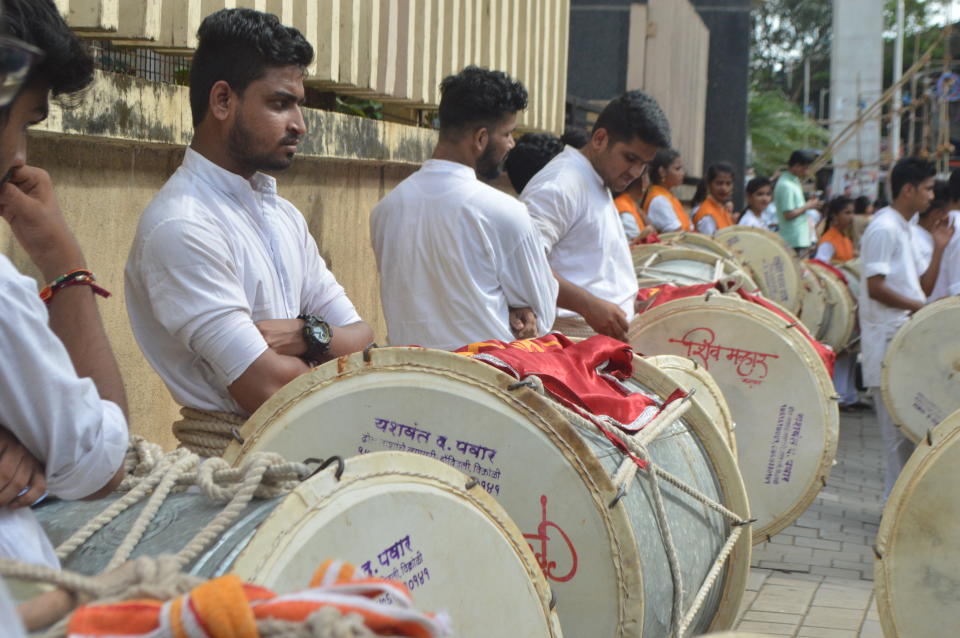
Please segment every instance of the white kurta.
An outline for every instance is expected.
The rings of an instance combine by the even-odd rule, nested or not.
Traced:
[[[542,335],[551,328],[556,312],[557,282],[551,272],[538,235],[522,202],[478,180],[473,168],[455,162],[431,159],[378,203],[370,216],[371,239],[380,274],[381,299],[391,345],[414,345],[451,350],[474,342],[490,340],[514,341],[509,322],[509,308],[530,307],[537,316],[537,332]]]
[[[876,214],[864,233],[861,242],[862,277],[859,311],[861,330],[862,369],[865,387],[876,387],[880,385],[881,365],[889,342],[897,330],[909,317],[909,311],[889,307],[869,297],[867,281],[871,276],[884,275],[886,286],[906,297],[920,301],[925,300],[920,283],[909,223],[894,208],[886,207]]]
[[[931,294],[929,300],[934,301],[947,296],[960,295],[960,211],[954,210],[949,213],[951,223],[955,230],[954,235],[948,243],[943,252],[938,278]]]
[[[618,305],[622,308],[628,322],[634,317],[634,300],[639,290],[628,243],[610,192],[585,156],[578,149],[568,146],[551,160],[525,187],[521,197],[542,237],[543,244],[548,253],[550,266],[562,277],[599,298]],[[577,316],[573,311],[559,308],[558,317],[565,318]]]
[[[49,317],[34,280],[20,274],[5,256],[0,255],[0,297],[3,309],[0,313],[0,422],[43,464],[49,493],[62,499],[81,499],[99,490],[111,479],[122,464],[128,443],[127,422],[116,403],[101,400],[92,379],[78,378],[65,346],[48,327]],[[0,509],[0,556],[56,567],[59,563],[50,543],[30,509]]]
[[[254,322],[269,319],[289,319],[305,313],[321,316],[334,327],[361,321],[344,291],[325,264],[299,210],[277,194],[275,178],[258,173],[250,181],[225,170],[188,148],[181,166],[152,201],[141,218],[126,267],[126,299],[133,332],[145,356],[164,381],[176,401],[182,406],[244,414],[226,389],[268,348]]]

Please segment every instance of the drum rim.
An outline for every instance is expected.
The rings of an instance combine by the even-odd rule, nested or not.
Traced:
[[[706,250],[694,247],[664,244],[642,244],[631,249],[631,257],[643,253],[646,258],[652,254],[665,255],[670,259],[685,259],[706,264],[715,265],[718,261],[725,262],[724,277],[741,275],[746,279],[746,283],[752,284],[754,290],[759,290],[751,271],[735,257],[725,257]],[[639,279],[644,273],[634,259],[634,271]],[[661,259],[653,262],[650,266],[655,266],[667,259]]]
[[[925,432],[915,432],[903,417],[906,413],[901,414],[898,408],[899,403],[891,388],[891,370],[895,365],[892,352],[906,350],[903,346],[910,334],[912,327],[924,322],[927,318],[944,310],[956,308],[960,311],[960,296],[952,296],[943,298],[925,306],[910,316],[904,324],[900,326],[888,346],[881,367],[881,393],[882,399],[894,422],[898,427],[912,442],[917,443]]]
[[[709,301],[705,301],[707,295],[674,299],[648,310],[643,314],[651,316],[645,325],[652,324],[654,320],[666,320],[672,315],[701,307],[705,303],[740,316],[744,315],[766,324],[772,329],[781,331],[789,341],[799,345],[795,350],[808,367],[823,398],[821,403],[825,424],[823,436],[824,445],[817,471],[811,478],[800,499],[788,510],[765,526],[753,530],[754,544],[764,542],[790,525],[809,507],[828,478],[837,450],[839,435],[839,412],[830,375],[818,354],[805,336],[789,328],[784,319],[769,309],[731,295],[717,294],[709,296]]]
[[[840,277],[829,268],[814,261],[809,261],[808,266],[818,274],[825,282],[824,288],[828,293],[840,296],[848,303],[850,310],[843,330],[840,334],[840,338],[836,339],[837,345],[827,343],[833,347],[835,352],[839,354],[847,350],[855,329],[856,323],[857,301],[849,287]],[[831,315],[831,327],[833,324],[833,315]],[[823,338],[829,337],[829,330]]]
[[[690,246],[699,247],[703,247],[701,249],[738,262],[735,254],[728,248],[710,236],[700,233],[682,230],[665,233],[659,235],[662,243],[680,247],[685,246],[681,242],[686,240],[690,240]]]
[[[887,500],[877,532],[874,549],[876,558],[874,565],[875,596],[882,629],[885,636],[901,636],[906,634],[897,631],[898,625],[893,609],[892,599],[895,593],[890,579],[892,575],[887,567],[891,553],[895,553],[898,537],[897,533],[904,516],[905,505],[918,483],[924,479],[927,469],[936,462],[946,450],[960,438],[960,410],[954,412],[923,436],[898,477]]]
[[[801,296],[799,288],[802,280],[798,265],[798,261],[794,252],[778,234],[765,229],[735,225],[718,230],[714,237],[744,233],[765,238],[780,251],[786,258],[785,272],[791,273],[787,277],[793,280],[793,302],[785,306],[793,315],[799,312]],[[744,259],[737,255],[739,261],[753,276],[754,281],[758,284],[764,279],[749,265],[749,261]],[[763,290],[765,297],[771,297],[768,291]]]
[[[341,357],[294,379],[266,402],[248,419],[239,432],[245,443],[232,441],[222,456],[234,465],[271,422],[287,411],[300,397],[320,390],[341,378],[384,369],[399,369],[447,375],[477,385],[506,402],[545,434],[568,460],[587,486],[601,521],[606,528],[621,596],[618,624],[622,636],[642,633],[645,606],[642,562],[630,520],[623,508],[610,509],[608,505],[617,490],[606,470],[564,415],[565,407],[527,387],[508,390],[516,381],[513,377],[463,355],[413,346],[377,348]],[[691,425],[715,469],[726,507],[749,518],[748,498],[736,461],[718,428],[697,403],[692,403],[684,418]],[[731,626],[735,619],[749,574],[751,530],[746,528],[728,560],[723,590],[711,627]],[[677,384],[635,355],[635,369],[655,370],[659,384]],[[657,391],[645,378],[642,383]],[[628,623],[637,625],[631,634]]]
[[[273,560],[275,552],[269,551],[284,532],[296,526],[317,509],[336,498],[356,489],[365,489],[373,480],[378,484],[390,483],[392,478],[404,483],[412,482],[434,486],[449,494],[454,494],[477,509],[498,529],[509,543],[530,580],[543,612],[544,625],[549,629],[551,637],[560,638],[559,620],[555,608],[551,609],[552,592],[520,530],[501,505],[481,488],[466,489],[469,477],[439,461],[420,456],[389,451],[378,451],[345,459],[343,473],[338,478],[336,466],[307,479],[281,500],[259,526],[234,561],[230,571],[239,575],[249,582],[256,582],[256,577]],[[293,514],[292,518],[284,518],[283,514]]]

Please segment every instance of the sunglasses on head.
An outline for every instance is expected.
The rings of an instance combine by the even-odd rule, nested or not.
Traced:
[[[44,58],[44,52],[40,49],[15,38],[0,35],[0,108],[10,105],[16,97],[27,78],[32,67]]]

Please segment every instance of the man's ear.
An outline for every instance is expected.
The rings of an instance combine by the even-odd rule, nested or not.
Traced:
[[[236,97],[229,84],[222,80],[215,83],[211,89],[209,99],[208,109],[215,119],[222,121],[226,120],[230,115],[235,104]]]
[[[482,154],[489,143],[490,139],[489,129],[485,126],[481,126],[474,131],[472,139],[474,150]]]
[[[594,131],[591,137],[590,142],[591,146],[596,150],[601,151],[605,149],[609,142],[609,135],[605,128],[599,128]]]

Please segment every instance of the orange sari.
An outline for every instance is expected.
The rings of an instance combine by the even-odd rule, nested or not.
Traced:
[[[713,198],[708,196],[706,200],[701,204],[694,218],[694,223],[697,223],[706,216],[712,217],[718,230],[735,225],[732,216],[725,206],[719,203]]]
[[[687,213],[683,208],[680,202],[672,193],[669,189],[659,185],[651,185],[644,199],[643,206],[644,212],[649,212],[649,206],[653,199],[659,196],[665,196],[671,204],[678,219],[681,225],[681,230],[688,231],[693,231],[694,227]]]
[[[823,234],[817,244],[828,242],[834,246],[834,255],[831,261],[838,262],[844,262],[852,260],[854,256],[853,241],[835,227],[831,227]]]

